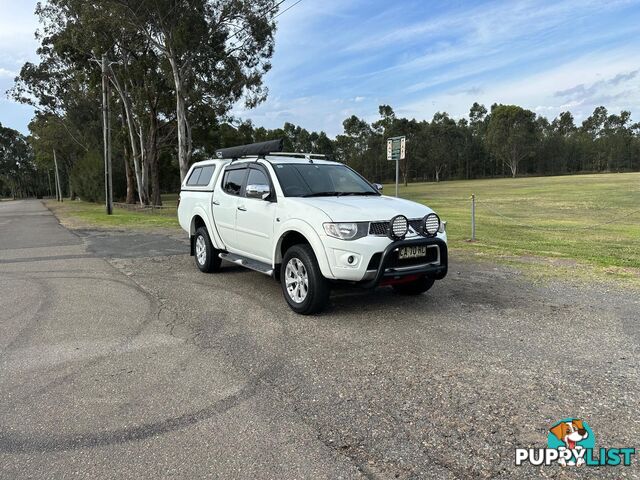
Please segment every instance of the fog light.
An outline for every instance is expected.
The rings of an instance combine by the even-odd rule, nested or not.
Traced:
[[[440,228],[440,219],[435,213],[431,213],[424,217],[423,222],[423,233],[427,236],[435,236],[438,232]]]
[[[352,256],[349,256],[347,259],[348,264],[353,264],[355,260],[356,259]]]
[[[391,219],[390,224],[389,235],[392,239],[396,240],[404,238],[407,234],[409,225],[406,217],[402,215],[397,215]]]

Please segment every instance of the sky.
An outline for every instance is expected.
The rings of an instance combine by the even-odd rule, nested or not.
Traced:
[[[578,122],[589,116],[596,106],[603,105],[610,111],[631,110],[635,121],[640,120],[640,0],[472,1],[304,0],[285,0],[281,7],[272,69],[263,80],[270,91],[267,101],[249,112],[237,104],[232,113],[243,119],[251,119],[255,125],[276,128],[288,121],[314,131],[323,130],[331,136],[341,133],[343,120],[353,114],[372,122],[378,118],[378,105],[390,104],[398,116],[430,120],[435,112],[445,111],[456,118],[467,116],[470,106],[476,101],[490,107],[492,103],[519,104],[551,119],[563,111],[570,110]],[[38,24],[33,12],[36,2],[0,0],[0,92],[7,91],[24,61],[36,61],[34,33]],[[12,102],[3,95],[0,99],[0,123],[26,133],[32,110]]]

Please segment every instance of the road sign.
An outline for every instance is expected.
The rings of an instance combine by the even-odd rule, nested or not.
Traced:
[[[406,136],[400,136],[398,137],[392,137],[387,140],[387,160],[392,161],[402,160],[405,159],[405,154]]]
[[[405,156],[406,148],[405,149],[406,141],[406,136],[399,136],[397,137],[392,137],[387,140],[387,160],[396,162],[396,197],[398,197],[399,181],[399,160],[404,160]]]

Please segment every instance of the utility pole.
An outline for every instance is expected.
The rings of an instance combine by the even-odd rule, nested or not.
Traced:
[[[102,72],[102,89],[103,111],[103,131],[104,153],[105,185],[105,198],[106,214],[111,215],[113,210],[112,187],[111,143],[110,115],[109,106],[109,86],[107,68],[107,56],[103,53],[101,62]]]
[[[61,189],[59,173],[58,169],[57,158],[55,149],[54,148],[53,153],[55,171],[55,175],[56,193],[57,201],[63,202],[63,197]]]

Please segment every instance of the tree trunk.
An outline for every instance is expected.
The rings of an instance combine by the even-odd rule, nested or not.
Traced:
[[[155,111],[151,110],[149,117],[149,134],[147,140],[147,150],[146,159],[150,170],[151,184],[151,203],[155,206],[161,206],[162,204],[160,189],[159,155],[158,144],[158,119]]]
[[[139,131],[140,149],[141,155],[142,177],[142,189],[143,193],[142,196],[144,200],[145,205],[149,205],[149,169],[148,144],[145,146],[144,136],[142,124],[141,122],[139,125]]]
[[[145,202],[143,195],[141,170],[140,170],[138,146],[135,138],[136,132],[135,124],[126,86],[123,88],[111,70],[110,74],[110,78],[121,99],[125,113],[131,148],[131,154],[133,159],[135,176],[140,204],[144,206]]]
[[[73,188],[71,177],[71,172],[75,163],[75,157],[72,159],[67,156],[63,163],[67,177],[69,197],[71,201],[76,200],[77,195]]]
[[[166,54],[172,69],[176,98],[176,111],[178,142],[178,156],[181,178],[181,182],[185,177],[188,172],[192,152],[191,148],[190,127],[188,123],[185,100],[183,92],[184,87],[177,62],[171,50],[167,49]]]
[[[126,200],[125,200],[127,204],[136,204],[135,195],[135,185],[134,187],[135,180],[133,171],[130,164],[129,157],[129,152],[127,147],[125,143],[124,148],[124,159],[126,182]]]
[[[72,184],[71,177],[72,176],[68,175],[68,180],[69,196],[71,201],[77,200],[76,199],[76,194],[74,190]]]
[[[128,204],[135,204],[135,188],[134,183],[135,181],[133,172],[131,168],[129,156],[129,151],[126,140],[127,139],[123,138],[123,158],[125,170],[126,188],[126,198],[125,202]],[[123,106],[121,119],[123,132],[126,132],[127,128],[125,119],[126,115]]]
[[[405,156],[404,163],[403,176],[404,184],[405,188],[408,184],[408,160]]]

